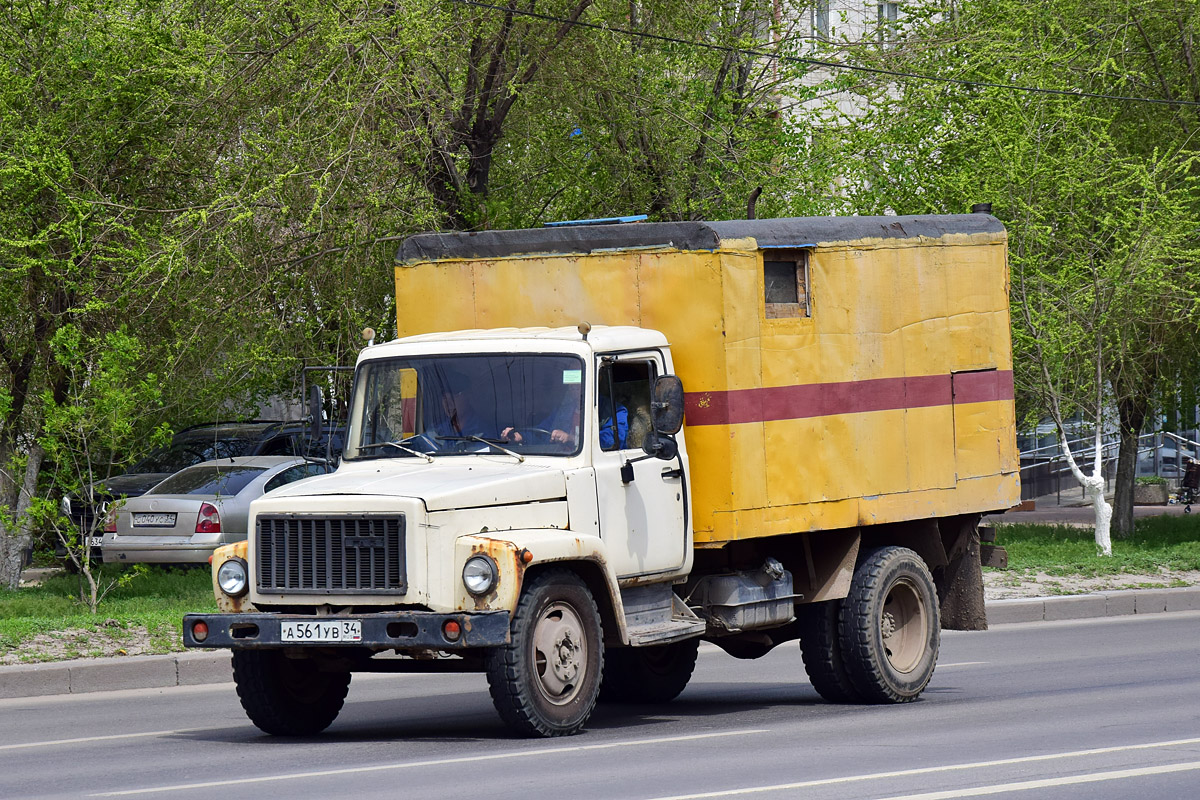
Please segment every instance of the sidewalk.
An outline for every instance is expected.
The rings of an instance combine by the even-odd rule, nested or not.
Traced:
[[[1009,511],[1002,514],[990,515],[983,518],[983,524],[1007,523],[1042,524],[1094,525],[1095,513],[1091,504],[1078,506],[1072,505],[1063,505],[1059,506],[1044,504],[1040,500],[1032,511]],[[1157,516],[1184,516],[1184,506],[1176,504],[1160,506],[1134,506],[1135,519]],[[1196,504],[1192,512],[1200,521],[1200,504]]]
[[[224,683],[232,680],[229,651],[189,651],[177,654],[87,659],[27,665],[0,666],[0,699],[135,689],[157,688]],[[989,625],[996,625],[1189,611],[1200,611],[1200,587],[1118,591],[1092,594],[988,601],[986,606]]]

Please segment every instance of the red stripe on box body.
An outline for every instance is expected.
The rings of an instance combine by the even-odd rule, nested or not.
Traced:
[[[804,418],[991,401],[1012,400],[1014,396],[1012,370],[987,370],[954,374],[918,376],[708,392],[690,392],[685,394],[685,419],[689,426],[722,425]]]

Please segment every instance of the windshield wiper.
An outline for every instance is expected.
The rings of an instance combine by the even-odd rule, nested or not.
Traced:
[[[471,440],[483,443],[517,459],[522,463],[525,459],[523,455],[500,445],[497,440],[489,439],[475,435],[467,435],[465,436],[442,436],[436,437],[440,440],[461,441]]]
[[[388,446],[402,451],[406,453],[424,458],[428,463],[433,463],[435,459],[431,455],[417,451],[393,441],[383,441],[359,446],[358,450],[365,450]]]

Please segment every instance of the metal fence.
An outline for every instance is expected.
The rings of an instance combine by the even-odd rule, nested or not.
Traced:
[[[1086,500],[1086,492],[1071,472],[1059,444],[1055,443],[1020,452],[1022,500],[1055,498],[1059,504]],[[1200,436],[1195,429],[1178,434],[1167,431],[1140,435],[1136,477],[1160,476],[1175,488],[1183,474],[1187,458],[1200,459]],[[1118,438],[1114,435],[1106,438],[1101,445],[1102,470],[1106,480],[1106,491],[1113,490],[1119,446]],[[1090,473],[1095,455],[1094,437],[1068,440],[1073,456],[1085,473]]]

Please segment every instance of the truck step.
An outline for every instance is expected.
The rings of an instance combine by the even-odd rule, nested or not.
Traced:
[[[664,644],[698,636],[704,633],[706,626],[703,620],[698,619],[672,618],[669,622],[651,627],[629,629],[630,646],[644,646]]]
[[[659,584],[622,590],[623,600],[627,601],[626,614],[627,629],[631,646],[646,646],[668,643],[697,636],[705,631],[706,623],[693,612],[671,589],[670,584]]]

